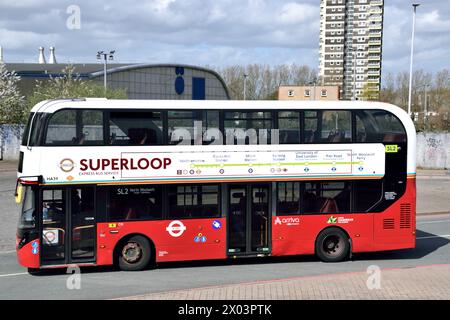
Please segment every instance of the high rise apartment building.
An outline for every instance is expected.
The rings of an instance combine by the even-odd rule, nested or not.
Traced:
[[[377,99],[379,95],[381,79],[382,38],[383,20],[384,0],[321,0],[320,11],[320,59],[319,66],[322,85],[337,85],[341,87],[343,99],[362,98],[369,98]]]

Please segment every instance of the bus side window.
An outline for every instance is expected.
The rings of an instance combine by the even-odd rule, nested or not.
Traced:
[[[161,145],[163,140],[162,119],[161,112],[140,111],[140,112],[110,112],[109,133],[108,143],[111,145]]]
[[[380,142],[378,143],[387,142],[406,142],[406,133],[404,128],[400,121],[392,114],[384,110],[356,110],[356,118],[357,142],[366,142],[371,143]]]
[[[162,186],[132,185],[122,186],[109,187],[108,217],[110,221],[139,220],[157,220],[162,218],[163,214],[163,197]]]
[[[356,142],[365,142],[367,141],[367,137],[366,128],[361,118],[360,114],[357,113],[356,116]]]
[[[328,111],[322,111],[322,119],[321,138],[322,142],[329,142],[333,143],[344,142],[351,142],[351,115],[350,111],[339,111],[332,110]]]
[[[172,185],[168,186],[169,209],[168,213],[169,219],[178,218],[182,219],[185,218],[208,218],[220,216],[219,207],[219,186],[215,184],[209,184],[207,185]]]
[[[318,111],[305,111],[304,114],[305,121],[304,124],[304,143],[316,143],[320,142],[320,135],[319,135],[321,124],[320,112]]]
[[[382,180],[361,180],[359,181],[354,181],[353,186],[354,184],[355,204],[354,212],[367,212],[379,202],[382,200],[383,182]]]
[[[193,145],[195,137],[194,136],[194,129],[195,121],[200,121],[200,113],[197,111],[175,110],[171,110],[167,112],[168,124],[168,129],[167,131],[168,135],[167,140],[169,145],[175,145],[179,144],[186,145]]]
[[[81,112],[81,124],[79,129],[77,128],[77,138],[76,144],[81,145],[103,145],[103,111],[93,110],[84,110],[78,112]]]
[[[307,214],[318,213],[350,213],[350,206],[351,182],[309,182],[305,183],[304,198],[304,204],[303,213]]]
[[[300,144],[300,113],[296,111],[279,111],[278,114],[279,141],[280,144]]]
[[[226,111],[224,120],[225,138],[226,144],[239,145],[264,144],[271,144],[272,113],[268,111],[254,111],[250,112],[234,111]]]
[[[50,119],[48,123],[45,141],[45,145],[53,145],[66,146],[75,145],[77,140],[77,128],[76,121],[77,119],[76,110],[60,110],[53,114]]]
[[[68,146],[83,145],[103,145],[103,112],[96,110],[80,110],[68,109],[58,111],[51,116],[47,129],[45,144],[48,145]]]
[[[300,182],[277,182],[277,215],[295,215],[300,214]]]

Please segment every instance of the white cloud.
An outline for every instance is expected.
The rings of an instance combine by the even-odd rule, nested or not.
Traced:
[[[158,0],[146,1],[124,0],[111,0],[101,5],[91,0],[30,0],[0,1],[0,44],[5,49],[5,61],[36,61],[38,46],[56,45],[58,61],[95,62],[95,53],[99,50],[116,49],[116,62],[175,62],[215,66],[222,66],[230,64],[263,63],[272,64],[287,62],[306,64],[313,68],[318,68],[319,24],[319,0]],[[439,69],[450,66],[450,13],[447,0],[434,0],[432,6],[425,3],[419,7],[417,15],[415,68]],[[383,73],[408,70],[412,11],[411,0],[386,0],[383,47]],[[66,7],[75,3],[81,7],[81,30],[68,30],[66,26]]]
[[[438,10],[433,10],[433,11],[425,13],[425,14],[418,17],[417,20],[417,27],[427,32],[450,32],[450,20],[448,17],[446,20],[442,20],[441,16]]]
[[[0,34],[1,44],[5,50],[17,50],[30,49],[38,46],[42,44],[56,42],[59,38],[59,36],[55,34],[40,34],[35,32],[27,31],[19,31],[4,29],[0,29]]]
[[[290,24],[297,24],[301,23],[310,19],[318,18],[319,8],[316,6],[306,4],[292,3],[288,3],[282,6],[280,14],[278,16],[278,20],[283,23]]]

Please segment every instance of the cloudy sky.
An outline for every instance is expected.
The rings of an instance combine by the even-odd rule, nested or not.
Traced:
[[[111,0],[103,2],[88,0],[0,0],[0,41],[6,62],[37,62],[37,46],[55,46],[58,62],[96,62],[95,54],[99,50],[116,50],[115,61],[121,63],[134,62],[151,63],[164,62],[216,66],[255,63],[273,64],[294,63],[318,68],[319,14],[320,0],[152,0],[145,1]],[[416,32],[415,68],[433,72],[450,66],[450,11],[449,0],[422,0],[423,4],[418,9]],[[408,71],[412,15],[411,0],[385,0],[385,10],[383,60],[383,73]]]

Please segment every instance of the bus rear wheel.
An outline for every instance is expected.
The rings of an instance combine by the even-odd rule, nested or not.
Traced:
[[[137,235],[129,238],[125,241],[123,241],[119,250],[119,255],[118,260],[119,268],[124,271],[138,271],[142,270],[148,266],[151,258],[151,246],[149,242],[146,238],[142,236]]]
[[[316,254],[322,261],[327,262],[337,262],[345,260],[349,255],[350,246],[349,239],[345,232],[338,228],[329,228],[322,231],[317,238],[315,246],[316,246]]]

